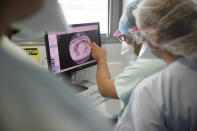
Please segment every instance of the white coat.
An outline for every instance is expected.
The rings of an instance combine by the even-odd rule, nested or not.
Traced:
[[[190,62],[184,58],[181,58],[170,65],[162,71],[144,80],[138,85],[136,89],[133,93],[131,97],[127,108],[126,108],[124,113],[116,127],[116,131],[197,131],[197,102],[196,98],[197,88],[197,61]]]

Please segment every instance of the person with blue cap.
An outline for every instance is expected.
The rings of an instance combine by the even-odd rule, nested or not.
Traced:
[[[133,41],[133,37],[129,31],[129,29],[130,29],[136,26],[135,21],[135,19],[133,15],[132,14],[133,10],[135,9],[137,5],[141,0],[135,0],[135,1],[129,4],[126,9],[123,13],[120,19],[119,24],[119,29],[114,33],[114,37],[118,38],[120,40],[121,44],[121,55],[123,55],[130,51],[131,49],[135,55],[138,55],[140,51],[142,45],[142,41],[139,40],[141,39],[139,39],[135,41]]]
[[[166,61],[167,67],[161,71],[143,80],[137,87],[130,98],[129,103],[117,125],[115,131],[197,131],[197,103],[196,99],[197,85],[196,83],[197,79],[197,17],[197,0],[142,0],[133,13],[136,19],[137,28],[130,30],[133,34],[140,33],[144,41],[146,41],[150,47],[154,55]]]
[[[129,101],[130,96],[132,92],[138,84],[139,83],[144,79],[149,76],[161,70],[166,67],[166,66],[165,62],[160,59],[158,59],[152,55],[150,51],[146,54],[149,54],[149,57],[147,58],[144,57],[139,59],[139,58],[135,61],[130,61],[128,66],[125,67],[122,73],[120,73],[117,77],[113,78],[111,78],[108,68],[107,63],[106,54],[106,50],[103,48],[98,46],[93,42],[89,42],[89,44],[92,49],[92,55],[96,60],[98,64],[97,67],[97,82],[99,90],[102,96],[111,98],[116,99],[121,99],[124,103],[124,107],[126,107]],[[139,37],[138,36],[134,36],[128,31],[131,29],[135,27],[136,27],[135,20],[135,19],[132,13],[133,11],[137,6],[137,4],[142,0],[135,0],[128,5],[125,12],[122,15],[119,22],[119,28],[114,35],[114,36],[118,38],[122,44],[122,46],[126,46],[125,50],[121,50],[121,54],[123,54],[128,51],[124,51],[130,49],[131,50],[137,55],[141,53],[140,49],[146,44],[144,42],[142,46],[142,41],[139,40],[141,39],[135,39]],[[124,109],[120,112],[120,117],[124,110]]]

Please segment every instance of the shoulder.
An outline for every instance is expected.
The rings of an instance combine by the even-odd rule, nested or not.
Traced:
[[[157,59],[139,59],[133,62],[130,62],[128,66],[126,66],[123,72],[124,73],[128,74],[129,75],[134,75],[134,73],[136,77],[136,74],[140,74],[145,76],[147,75],[154,74],[154,73],[159,71],[165,68],[166,66],[165,62],[163,60]]]
[[[173,87],[173,90],[180,90],[183,86],[183,89],[185,89],[184,86],[193,86],[192,82],[196,80],[196,75],[197,77],[195,70],[197,70],[197,68],[192,66],[191,68],[191,63],[188,62],[183,59],[179,59],[181,60],[178,60],[167,67],[159,72],[156,73],[146,78],[139,83],[136,90],[138,90],[136,91],[142,93],[145,91],[151,92],[151,93],[153,96],[158,94],[160,93],[164,95],[165,93],[169,93],[169,89],[170,91]],[[191,79],[186,79],[186,76],[193,76],[189,78]],[[177,94],[177,92],[174,93]],[[196,64],[197,66],[197,63]]]
[[[125,67],[124,71],[115,78],[115,86],[116,90],[120,97],[126,94],[130,95],[130,92],[133,91],[138,84],[147,77],[152,75],[161,70],[165,67],[165,63],[162,62],[164,61],[158,60],[151,60],[153,59],[148,60],[142,59],[144,60],[138,60],[134,62],[130,62],[128,66],[126,67]]]
[[[154,67],[165,68],[166,66],[166,64],[163,60],[159,59],[139,59],[133,62],[132,60],[129,64],[127,64],[129,65],[124,68],[128,70],[133,68],[134,69],[140,69],[144,70],[145,69]]]
[[[141,87],[147,87],[152,86],[159,83],[159,80],[165,79],[165,78],[168,73],[167,71],[166,73],[166,68],[148,77],[141,81],[141,84],[140,82],[138,86]]]
[[[157,95],[157,97],[158,97],[162,95],[163,89],[164,84],[169,75],[167,71],[166,70],[165,68],[164,70],[163,70],[152,75],[148,77],[143,80],[138,84],[134,93],[138,95],[139,95],[139,97],[142,95],[149,95],[146,97],[156,97],[155,95]]]
[[[133,80],[137,80],[136,79],[141,81],[142,80],[148,76],[153,75],[151,74],[155,74],[155,73],[160,71],[166,67],[166,65],[163,60],[157,59],[141,59],[137,60],[133,62],[133,61],[129,63],[129,65],[124,68],[123,72],[118,75],[115,79],[117,81],[123,79],[124,79],[124,82],[128,80],[127,79],[132,82]]]
[[[164,68],[165,66],[166,68],[166,63],[164,61],[160,59],[140,59],[136,60],[135,64],[139,66],[140,67],[144,67],[151,66],[151,67],[155,66],[159,66]]]

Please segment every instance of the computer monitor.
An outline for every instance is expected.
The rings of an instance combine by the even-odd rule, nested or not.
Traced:
[[[76,72],[77,71],[97,64],[97,63],[93,58],[91,55],[91,49],[87,43],[86,40],[93,41],[99,45],[100,47],[101,45],[100,34],[100,30],[99,23],[95,22],[97,23],[91,23],[77,24],[71,25],[71,29],[69,31],[65,32],[49,32],[45,35],[46,53],[47,53],[48,65],[50,71],[55,74],[68,73]]]

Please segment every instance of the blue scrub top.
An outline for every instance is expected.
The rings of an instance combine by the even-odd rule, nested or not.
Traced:
[[[159,71],[160,71],[166,67],[166,63],[163,60],[159,59],[138,59],[135,61],[131,61],[127,67],[126,66],[122,73],[115,78],[115,85],[116,91],[118,95],[118,96],[124,103],[124,107],[126,107],[130,98],[130,96],[132,92],[136,87],[139,83],[147,77]]]
[[[116,131],[150,131],[197,131],[197,102],[196,98],[197,86],[196,82],[197,80],[197,62],[191,62],[183,58],[181,58],[170,65],[162,71],[144,80],[137,86],[130,99],[129,103],[117,125]]]

